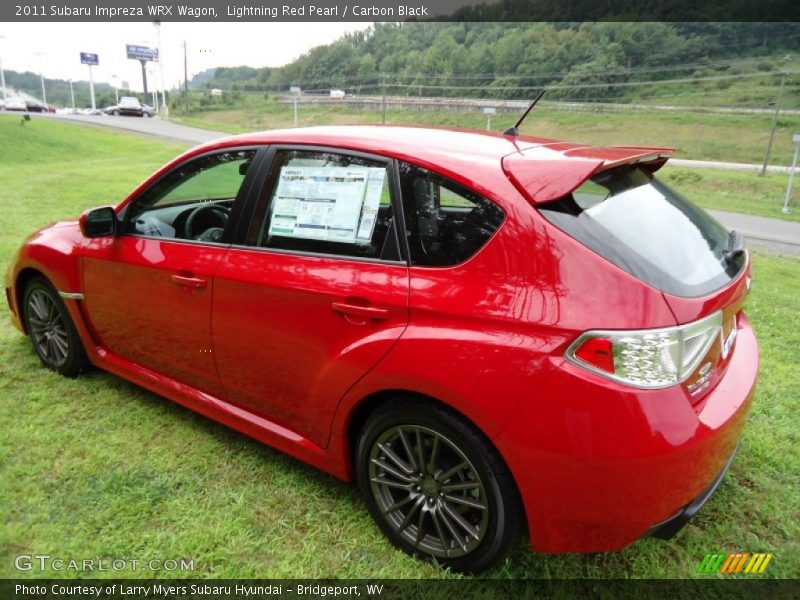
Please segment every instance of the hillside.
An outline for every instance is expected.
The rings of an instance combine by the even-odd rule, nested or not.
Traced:
[[[551,99],[594,101],[671,101],[672,97],[700,91],[704,101],[720,105],[743,104],[757,106],[773,99],[781,70],[791,71],[785,90],[787,104],[800,106],[800,30],[792,23],[588,23],[574,24],[516,23],[381,23],[366,31],[352,33],[331,44],[315,48],[293,62],[280,68],[222,67],[194,88],[217,88],[247,92],[285,91],[291,85],[301,86],[305,92],[345,89],[347,93],[505,98],[528,98],[545,86]]]

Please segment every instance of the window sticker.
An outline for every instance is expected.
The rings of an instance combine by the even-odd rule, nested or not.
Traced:
[[[356,244],[368,244],[371,240],[375,225],[386,173],[385,168],[348,167],[284,166],[281,170],[272,206],[268,235]]]

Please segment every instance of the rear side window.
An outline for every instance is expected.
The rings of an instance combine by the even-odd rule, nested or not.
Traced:
[[[691,297],[709,294],[723,287],[733,279],[743,267],[745,258],[741,256],[729,263],[724,259],[729,233],[713,218],[645,171],[634,167],[623,167],[603,172],[592,178],[566,197],[541,206],[540,210],[546,219],[623,270],[658,289],[677,296]]]
[[[439,175],[406,163],[400,163],[399,167],[407,234],[409,244],[411,264],[423,266],[448,266],[463,262],[476,253],[489,239],[504,221],[504,213],[497,205],[475,193]]]

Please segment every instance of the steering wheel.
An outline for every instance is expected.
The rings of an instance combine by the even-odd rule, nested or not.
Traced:
[[[184,227],[184,235],[186,239],[191,239],[201,241],[209,241],[216,242],[221,241],[224,228],[227,223],[230,212],[230,209],[224,206],[215,204],[205,204],[197,207],[191,211],[186,220]],[[220,225],[216,227],[209,227],[197,236],[194,231],[194,224],[200,215],[204,215],[206,212],[215,219]]]

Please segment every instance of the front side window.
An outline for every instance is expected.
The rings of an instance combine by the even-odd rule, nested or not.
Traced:
[[[497,205],[475,193],[437,174],[406,163],[400,163],[400,179],[404,203],[404,211],[412,265],[429,266],[445,266],[458,264],[473,256],[491,237],[504,220],[504,213]]]
[[[250,245],[281,250],[298,251],[366,258],[381,258],[388,238],[391,242],[392,210],[387,163],[339,153],[293,150],[284,150],[276,153],[248,240]]]
[[[125,233],[177,239],[220,242],[233,205],[247,170],[255,154],[255,150],[236,150],[207,155],[189,161],[158,181],[133,202],[123,226]]]

